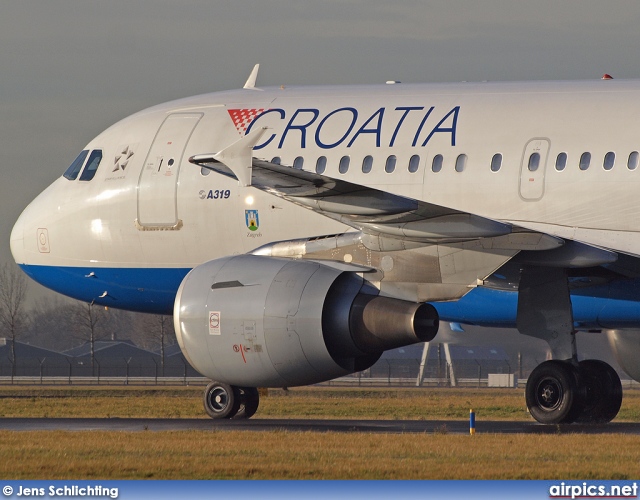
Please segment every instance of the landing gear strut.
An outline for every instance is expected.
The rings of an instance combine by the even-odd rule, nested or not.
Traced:
[[[205,411],[211,418],[216,419],[249,418],[255,414],[259,405],[259,394],[257,388],[232,386],[228,384],[212,381],[205,390],[203,399]]]
[[[526,402],[531,415],[539,422],[545,424],[553,424],[579,422],[584,423],[607,423],[617,416],[622,400],[622,389],[619,377],[610,365],[598,360],[586,360],[577,364],[571,361],[552,360],[544,362],[534,369],[527,382],[526,391]]]

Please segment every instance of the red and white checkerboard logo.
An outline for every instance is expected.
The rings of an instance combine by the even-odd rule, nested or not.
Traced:
[[[248,126],[258,115],[262,113],[266,109],[228,109],[228,112],[237,130],[240,135],[244,135]]]

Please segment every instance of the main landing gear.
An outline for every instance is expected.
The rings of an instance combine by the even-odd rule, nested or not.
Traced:
[[[614,419],[620,408],[622,400],[622,389],[620,380],[614,369],[605,362],[597,360],[585,360],[578,363],[571,361],[552,360],[544,362],[534,369],[528,379],[526,389],[526,403],[530,413],[539,423],[548,424],[571,423],[606,423]]]
[[[611,421],[618,413],[622,400],[622,390],[619,377],[609,364],[596,360],[585,360],[578,363],[576,335],[572,310],[567,270],[563,268],[526,265],[522,267],[518,291],[517,326],[520,333],[543,339],[549,344],[554,360],[544,362],[535,368],[528,379],[526,389],[526,404],[533,418],[542,424],[577,423],[605,423]]]
[[[212,381],[205,390],[203,400],[205,410],[210,417],[214,419],[246,419],[252,417],[257,411],[259,404],[259,393],[257,388],[232,386],[228,384]]]

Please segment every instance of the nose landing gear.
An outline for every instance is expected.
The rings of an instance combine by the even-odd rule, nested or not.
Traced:
[[[252,387],[240,387],[213,381],[205,389],[203,401],[205,410],[210,417],[214,419],[244,419],[249,418],[255,414],[259,405],[259,394],[257,389]]]

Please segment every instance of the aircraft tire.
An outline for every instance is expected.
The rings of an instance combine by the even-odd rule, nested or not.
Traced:
[[[205,410],[210,417],[214,419],[229,419],[234,417],[238,412],[240,405],[240,399],[238,396],[238,390],[228,384],[212,381],[205,390],[203,400]]]
[[[236,388],[240,394],[240,408],[233,418],[236,419],[247,419],[252,417],[256,412],[259,406],[259,393],[257,388],[249,387],[238,387]]]
[[[610,365],[601,360],[590,359],[579,362],[579,369],[583,380],[587,389],[585,406],[581,414],[576,420],[576,422],[583,423],[593,423],[597,424],[608,423],[616,417],[621,406],[623,396],[621,383],[618,375]]]
[[[551,360],[542,363],[535,368],[528,379],[525,393],[527,406],[534,419],[543,424],[571,423],[581,414],[585,405],[586,395],[586,387],[582,382],[578,369],[570,362],[555,360]]]

